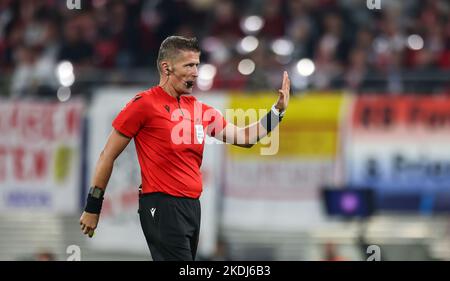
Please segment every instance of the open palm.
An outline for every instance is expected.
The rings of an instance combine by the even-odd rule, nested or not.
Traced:
[[[285,71],[284,71],[283,75],[282,88],[278,90],[279,94],[279,95],[276,105],[275,103],[275,108],[276,108],[281,112],[285,111],[287,108],[289,102],[290,92],[290,80],[287,72]]]

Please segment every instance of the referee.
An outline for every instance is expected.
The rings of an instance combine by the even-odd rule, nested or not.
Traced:
[[[196,39],[177,36],[170,36],[163,41],[160,47],[157,62],[160,78],[159,85],[137,94],[121,111],[111,124],[113,128],[96,165],[84,211],[80,218],[81,231],[91,238],[98,224],[105,190],[113,169],[114,161],[134,137],[142,178],[139,199],[139,213],[141,226],[153,260],[158,261],[168,261],[172,260],[191,261],[195,260],[200,230],[200,197],[202,190],[202,176],[200,170],[203,154],[205,133],[227,143],[243,147],[250,147],[276,127],[284,115],[289,100],[290,82],[287,72],[284,72],[282,84],[277,101],[262,119],[244,128],[239,128],[225,120],[219,111],[196,100],[191,94],[198,75],[198,68],[200,61],[200,49]]]

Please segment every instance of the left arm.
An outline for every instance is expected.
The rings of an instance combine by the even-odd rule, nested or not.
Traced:
[[[216,138],[227,143],[242,147],[249,148],[251,147],[268,134],[267,115],[257,122],[251,124],[245,127],[238,127],[231,123],[228,123],[226,127],[219,133],[214,136]],[[286,70],[283,74],[283,80],[281,89],[279,89],[279,97],[270,115],[274,115],[276,116],[270,119],[275,121],[279,114],[285,112],[289,103],[290,91],[290,81]],[[270,128],[274,128],[277,124],[270,123]]]

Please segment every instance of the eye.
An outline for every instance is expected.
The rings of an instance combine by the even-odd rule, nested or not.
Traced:
[[[189,63],[191,64],[186,64],[186,67],[194,67],[194,66],[198,67],[200,65],[197,63]]]

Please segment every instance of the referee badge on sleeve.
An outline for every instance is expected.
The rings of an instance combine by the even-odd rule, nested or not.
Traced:
[[[205,136],[203,128],[203,125],[199,124],[197,125],[195,125],[195,131],[197,140],[199,144],[202,144]]]

